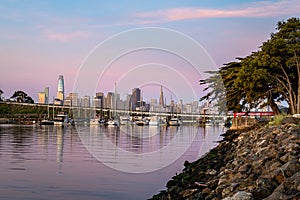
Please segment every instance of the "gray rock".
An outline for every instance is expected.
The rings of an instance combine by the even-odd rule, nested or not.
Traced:
[[[224,198],[223,200],[254,200],[253,195],[251,193],[243,191],[240,191],[236,193],[231,197]]]
[[[292,117],[286,117],[282,119],[281,124],[284,124],[282,125],[287,124],[299,124],[300,122],[300,118]]]
[[[294,160],[290,161],[282,166],[281,169],[285,172],[285,176],[288,177],[289,177],[300,171],[300,164],[296,161],[298,160]]]

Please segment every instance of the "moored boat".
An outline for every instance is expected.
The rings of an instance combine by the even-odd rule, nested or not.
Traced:
[[[69,125],[73,125],[75,124],[73,119],[69,118],[68,115],[63,112],[61,112],[57,114],[54,118],[54,125],[64,126]]]
[[[172,116],[174,117],[170,117],[167,122],[168,125],[171,126],[178,126],[182,124],[182,123],[180,118],[176,116]]]
[[[43,120],[38,124],[43,125],[54,125],[54,121],[53,120],[49,120],[45,119]]]

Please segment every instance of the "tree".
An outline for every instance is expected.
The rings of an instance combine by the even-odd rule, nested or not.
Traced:
[[[271,38],[263,44],[257,52],[253,52],[248,56],[244,58],[238,58],[238,61],[233,62],[226,64],[216,72],[221,75],[225,90],[227,110],[240,111],[244,110],[248,111],[252,108],[256,108],[259,106],[269,105],[276,114],[281,114],[276,102],[287,102],[289,106],[289,114],[300,113],[300,21],[296,18],[293,18],[277,23],[277,32],[271,34]],[[211,89],[207,95],[200,100],[207,99],[211,96],[216,96],[217,92],[213,87],[217,82],[211,72],[212,76],[205,80],[201,80],[199,84],[209,84],[205,90]]]
[[[0,88],[0,101],[3,101],[2,96],[3,92]]]
[[[13,95],[10,98],[16,99],[17,102],[22,103],[34,103],[34,100],[24,92],[22,91],[15,91]]]

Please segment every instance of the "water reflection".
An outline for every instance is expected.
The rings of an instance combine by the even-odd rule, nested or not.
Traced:
[[[127,126],[119,128],[117,127],[100,127],[96,126],[79,130],[79,134],[85,146],[93,156],[106,165],[114,169],[126,172],[135,173],[141,173],[154,171],[165,167],[171,164],[175,161],[190,147],[198,132],[198,127],[190,126],[171,127],[131,126]]]
[[[57,133],[57,157],[56,161],[59,163],[62,163],[63,159],[63,152],[64,138],[64,134],[66,130],[67,129],[65,129],[62,127],[58,127],[57,130],[56,135]]]
[[[6,181],[0,181],[0,199],[85,199],[146,199],[163,189],[166,183],[174,174],[181,171],[185,160],[193,161],[198,158],[200,152],[215,145],[219,135],[220,130],[211,128],[204,130],[197,127],[151,127],[125,126],[120,128],[95,126],[96,127],[81,126],[76,129],[71,127],[37,126],[0,125],[0,179]],[[97,152],[96,156],[89,154],[86,148]],[[141,169],[150,173],[136,174]],[[100,162],[95,159],[97,155],[101,157]],[[148,172],[156,167],[157,171]]]

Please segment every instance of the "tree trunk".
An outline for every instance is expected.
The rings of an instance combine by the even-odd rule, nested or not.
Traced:
[[[280,115],[281,113],[281,112],[277,105],[272,98],[271,100],[270,98],[269,103],[269,104],[271,108],[275,115]]]

